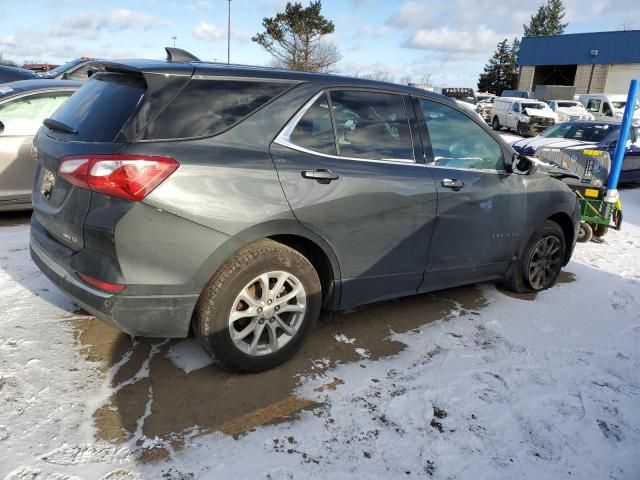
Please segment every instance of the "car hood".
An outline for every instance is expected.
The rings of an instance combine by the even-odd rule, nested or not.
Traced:
[[[555,118],[555,115],[553,111],[549,110],[550,111],[540,109],[532,108],[525,108],[524,111],[528,116],[533,116],[545,118]]]
[[[589,112],[585,109],[578,107],[560,107],[556,110],[560,113],[562,113],[568,115],[589,115]]]
[[[527,152],[533,152],[542,147],[566,148],[570,147],[589,146],[595,146],[599,144],[592,142],[587,142],[583,141],[559,138],[549,138],[537,136],[529,139],[524,139],[514,143],[513,146],[516,151],[528,154]]]

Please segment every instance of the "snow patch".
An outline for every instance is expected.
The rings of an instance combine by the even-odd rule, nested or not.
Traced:
[[[181,340],[170,348],[166,355],[173,363],[177,368],[181,369],[186,373],[206,367],[214,363],[209,355],[205,352],[197,341],[193,339],[185,339]]]

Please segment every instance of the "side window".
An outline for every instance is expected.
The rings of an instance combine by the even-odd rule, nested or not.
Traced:
[[[435,165],[439,166],[500,171],[504,169],[503,153],[500,144],[481,127],[467,116],[448,106],[428,100],[420,99],[421,108],[424,114],[432,147]]]
[[[93,74],[99,71],[104,71],[104,66],[97,64],[88,64],[90,65],[85,65],[68,74],[67,79],[81,81],[86,81],[90,78],[89,73]]]
[[[520,107],[519,103],[515,102],[516,103],[513,103],[511,110],[514,112],[520,112]]]
[[[2,134],[6,136],[10,135],[23,136],[35,134],[45,118],[49,117],[71,96],[72,92],[52,92],[32,95],[18,98],[0,105],[0,121],[5,125]]]
[[[146,129],[141,135],[141,139],[173,139],[206,136],[217,134],[243,119],[290,87],[292,83],[286,82],[260,80],[214,79],[192,79],[171,102],[165,109]]]
[[[603,105],[603,114],[607,116],[613,116],[613,113],[609,103],[605,102]]]
[[[322,94],[305,113],[296,125],[290,136],[291,143],[310,150],[322,153],[333,155],[337,155],[334,133],[326,94]]]
[[[371,159],[389,159],[413,161],[413,150],[408,119],[403,99],[401,95],[371,92],[345,90],[330,92],[334,120],[336,125],[338,155],[348,157]]]
[[[594,113],[598,113],[600,110],[601,100],[592,99],[588,101],[587,110]]]

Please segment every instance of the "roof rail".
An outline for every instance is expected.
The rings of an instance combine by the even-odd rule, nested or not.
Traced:
[[[166,62],[188,62],[195,61],[199,62],[200,59],[185,50],[173,47],[164,47],[167,53]]]

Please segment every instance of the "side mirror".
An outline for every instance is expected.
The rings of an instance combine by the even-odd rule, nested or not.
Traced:
[[[535,172],[536,168],[535,169],[536,165],[534,161],[528,157],[517,153],[515,153],[512,158],[511,167],[511,172],[515,174],[524,175],[529,175]]]
[[[63,74],[61,78],[64,80],[68,80],[70,77],[68,72],[67,72],[63,73]]]
[[[0,134],[2,134],[5,128],[4,124],[0,121]]]

